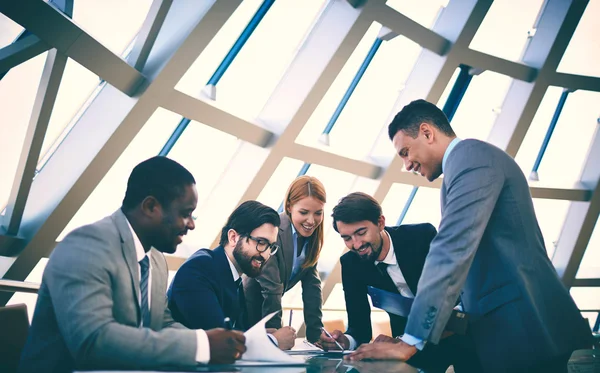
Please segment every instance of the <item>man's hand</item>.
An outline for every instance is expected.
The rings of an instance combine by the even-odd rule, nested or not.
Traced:
[[[417,351],[416,347],[411,346],[400,340],[396,343],[381,342],[361,345],[358,349],[350,354],[345,356],[345,359],[356,361],[367,359],[392,360],[397,360],[406,361],[412,357]]]
[[[277,339],[278,345],[281,350],[289,350],[294,346],[296,337],[296,333],[295,329],[289,326],[285,326],[277,330],[271,334]]]
[[[334,330],[334,331],[330,333],[333,338],[328,337],[324,332],[321,333],[319,341],[315,343],[326,351],[333,350],[340,350],[340,348],[336,345],[335,340],[346,350],[350,348],[350,342],[343,332],[338,330]]]
[[[240,358],[246,350],[245,341],[245,337],[242,332],[231,330],[226,330],[222,328],[217,328],[206,331],[209,340],[210,356],[210,363],[217,364],[232,364],[236,360]]]
[[[397,343],[401,340],[382,334],[381,334],[372,342],[375,343],[385,342],[390,343]]]

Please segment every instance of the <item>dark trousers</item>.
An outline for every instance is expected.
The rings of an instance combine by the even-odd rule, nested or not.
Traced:
[[[423,350],[416,353],[407,363],[428,373],[444,373],[451,364],[454,368],[455,373],[479,373],[483,372],[480,364],[471,338],[467,335],[452,335],[452,336],[442,339],[438,345],[428,343]]]
[[[519,371],[519,373],[568,373],[568,363],[571,353],[569,353],[534,365],[523,370]]]

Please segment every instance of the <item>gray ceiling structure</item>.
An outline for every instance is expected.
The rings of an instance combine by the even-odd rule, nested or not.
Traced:
[[[389,116],[414,99],[423,98],[435,102],[440,98],[458,66],[464,64],[480,71],[493,71],[513,78],[503,105],[487,140],[515,157],[549,85],[575,90],[600,91],[600,79],[557,72],[557,67],[588,4],[588,0],[546,0],[520,62],[510,61],[471,49],[469,45],[492,4],[492,0],[451,0],[430,30],[389,7],[384,0],[368,0],[356,8],[346,0],[330,0],[255,121],[247,121],[213,105],[208,97],[194,97],[176,90],[175,86],[240,4],[241,0],[155,0],[126,60],[112,52],[70,20],[73,0],[54,1],[50,4],[41,0],[0,0],[0,12],[25,28],[29,33],[14,43],[0,50],[0,74],[44,51],[48,53],[8,204],[0,222],[0,276],[5,280],[23,281],[40,259],[50,254],[58,236],[157,108],[161,107],[268,150],[268,154],[239,201],[256,199],[283,158],[287,157],[344,171],[378,181],[374,197],[382,201],[395,183],[439,188],[440,180],[430,183],[418,176],[402,171],[402,163],[397,157],[388,164],[353,159],[297,143],[296,138],[374,20],[390,30],[387,39],[401,35],[420,45],[423,49]],[[552,261],[566,286],[600,286],[600,279],[576,280],[576,273],[600,212],[600,132],[596,131],[580,181],[571,188],[531,186],[533,197],[571,201]],[[100,90],[65,138],[40,168],[38,164],[43,141],[65,66],[69,57],[104,80]],[[340,279],[340,270],[337,264],[323,286],[325,300]],[[0,305],[6,304],[12,292],[0,292]],[[184,259],[170,258],[169,263],[172,270]],[[23,291],[31,291],[31,285],[23,285]],[[8,290],[19,290],[12,282]],[[384,125],[379,139],[386,136]]]

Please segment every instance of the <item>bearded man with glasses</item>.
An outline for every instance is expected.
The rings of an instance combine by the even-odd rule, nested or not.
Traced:
[[[197,251],[179,268],[167,292],[169,307],[175,320],[190,328],[200,328],[207,329],[221,327],[230,327],[243,331],[249,328],[241,275],[253,278],[260,274],[265,264],[279,249],[276,243],[280,218],[275,210],[256,201],[246,201],[233,211],[222,230],[219,245],[212,250],[204,248]],[[269,330],[272,341],[282,349],[289,349],[294,343],[297,334],[292,327],[285,327],[278,330]],[[226,324],[226,318],[230,321],[230,325]]]

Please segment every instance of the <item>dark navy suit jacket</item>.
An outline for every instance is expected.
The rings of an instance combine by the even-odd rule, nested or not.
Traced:
[[[372,337],[371,319],[370,317],[371,309],[368,301],[367,286],[371,286],[392,292],[398,293],[397,287],[388,275],[381,273],[374,264],[362,262],[355,252],[351,251],[341,256],[342,282],[345,298],[348,317],[348,328],[346,334],[350,335],[360,344],[369,342]],[[396,227],[385,227],[391,238],[393,244],[397,262],[410,290],[413,294],[417,294],[417,286],[429,249],[430,242],[436,234],[436,228],[430,224],[403,225]],[[397,315],[389,314],[392,332],[394,336],[403,334],[407,319]]]
[[[168,290],[168,304],[174,319],[191,329],[210,329],[224,326],[224,318],[229,316],[235,329],[244,330],[248,327],[243,305],[244,304],[243,293],[239,293],[238,287],[234,281],[231,269],[223,247],[219,246],[213,250],[207,249],[200,249],[189,258],[178,270]]]

